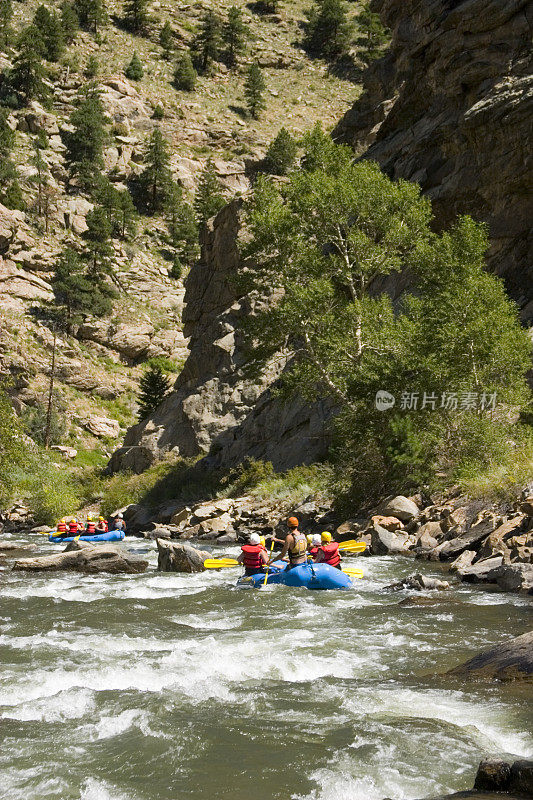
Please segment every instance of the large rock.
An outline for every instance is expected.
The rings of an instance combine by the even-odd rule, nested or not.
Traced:
[[[383,515],[395,517],[404,522],[409,522],[419,516],[420,511],[415,502],[401,495],[389,498],[379,505],[378,512]]]
[[[212,555],[208,552],[200,550],[186,543],[169,542],[165,540],[157,539],[158,555],[158,570],[165,572],[179,572],[192,573],[204,571],[204,561]]]
[[[502,590],[512,592],[529,592],[533,593],[533,564],[517,564],[505,565],[501,565],[497,565],[486,575],[486,580],[496,582]]]
[[[35,572],[69,570],[86,573],[96,573],[103,572],[116,574],[121,573],[134,574],[144,572],[148,566],[148,562],[130,553],[122,547],[105,543],[94,545],[84,542],[75,541],[68,544],[65,550],[61,553],[17,560],[13,565],[13,571]]]
[[[405,543],[405,537],[401,537],[392,532],[385,529],[378,525],[375,525],[371,530],[371,550],[374,555],[403,554],[408,554],[408,549]]]
[[[392,584],[384,588],[395,591],[403,589],[412,589],[417,591],[428,590],[443,590],[448,589],[450,585],[449,582],[441,580],[440,579],[418,573],[404,577],[401,581]]]
[[[373,0],[372,6],[392,32],[392,44],[386,56],[373,64],[364,74],[365,90],[334,131],[334,138],[350,144],[356,152],[378,162],[391,177],[417,181],[432,202],[438,225],[446,226],[459,214],[467,213],[488,223],[491,246],[487,256],[490,268],[503,277],[512,296],[524,306],[533,298],[533,239],[531,229],[533,182],[532,155],[530,146],[533,87],[530,58],[533,23],[530,0]],[[394,290],[400,291],[406,280],[394,278]],[[533,303],[523,313],[533,317]]]
[[[328,445],[326,423],[332,412],[331,404],[320,402],[310,404],[299,398],[288,403],[271,397],[270,389],[286,365],[279,359],[273,359],[256,382],[243,375],[243,367],[247,356],[241,323],[263,299],[239,293],[235,278],[241,266],[239,251],[240,201],[234,201],[222,209],[202,232],[202,257],[191,269],[186,280],[184,335],[189,338],[190,353],[172,392],[150,417],[128,430],[123,447],[147,447],[160,459],[167,451],[187,458],[209,453],[203,464],[206,468],[228,467],[240,463],[247,457],[271,461],[276,469],[284,469],[318,460],[326,454]],[[128,450],[123,448],[110,462],[110,470],[123,469]]]
[[[120,432],[120,426],[117,420],[101,416],[92,416],[85,422],[85,427],[96,436],[102,438],[102,437],[117,438]]]
[[[494,570],[502,565],[503,560],[503,556],[495,556],[464,567],[459,568],[456,570],[462,581],[474,583],[483,582],[495,583],[496,579],[492,577]]]
[[[512,680],[533,681],[533,630],[516,638],[498,645],[477,655],[465,663],[450,670],[445,674],[456,676],[474,678],[482,680],[497,680],[508,681]]]
[[[444,543],[441,549],[441,559],[446,560],[456,559],[459,554],[468,549],[472,549],[486,537],[493,532],[496,526],[496,520],[493,515],[489,515],[471,527],[464,533]]]

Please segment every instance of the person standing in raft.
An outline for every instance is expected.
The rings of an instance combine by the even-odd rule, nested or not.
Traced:
[[[283,559],[288,556],[289,563],[287,569],[303,564],[307,562],[307,540],[304,534],[300,532],[298,528],[299,524],[297,518],[291,516],[287,521],[289,532],[285,539],[284,545],[281,554],[270,559],[269,563],[278,559]]]
[[[321,535],[321,545],[317,550],[315,561],[318,563],[326,563],[340,570],[342,569],[338,543],[333,541],[331,533],[325,530]]]
[[[114,530],[126,532],[126,524],[123,518],[123,515],[120,511],[116,516],[114,520]]]
[[[268,556],[264,546],[261,542],[259,535],[254,533],[249,536],[249,543],[241,547],[242,552],[236,560],[245,566],[245,576],[255,575],[264,571],[264,567],[268,562]]]

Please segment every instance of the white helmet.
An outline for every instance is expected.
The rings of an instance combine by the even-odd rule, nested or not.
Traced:
[[[319,534],[314,534],[312,540],[313,547],[314,546],[320,546],[322,542],[321,539],[321,535]]]
[[[257,533],[252,533],[249,538],[249,543],[255,545],[260,544],[260,537]]]
[[[117,518],[119,519],[123,519],[123,515],[122,512],[120,512],[117,514]]]

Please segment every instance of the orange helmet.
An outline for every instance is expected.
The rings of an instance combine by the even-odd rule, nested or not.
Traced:
[[[297,518],[295,517],[289,517],[287,521],[287,524],[289,528],[298,528],[299,523]]]

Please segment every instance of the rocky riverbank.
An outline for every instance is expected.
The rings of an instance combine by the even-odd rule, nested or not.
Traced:
[[[533,760],[521,760],[510,763],[506,761],[489,759],[481,762],[478,769],[473,790],[438,797],[431,800],[460,800],[468,798],[477,798],[477,800],[525,800],[533,796]]]

